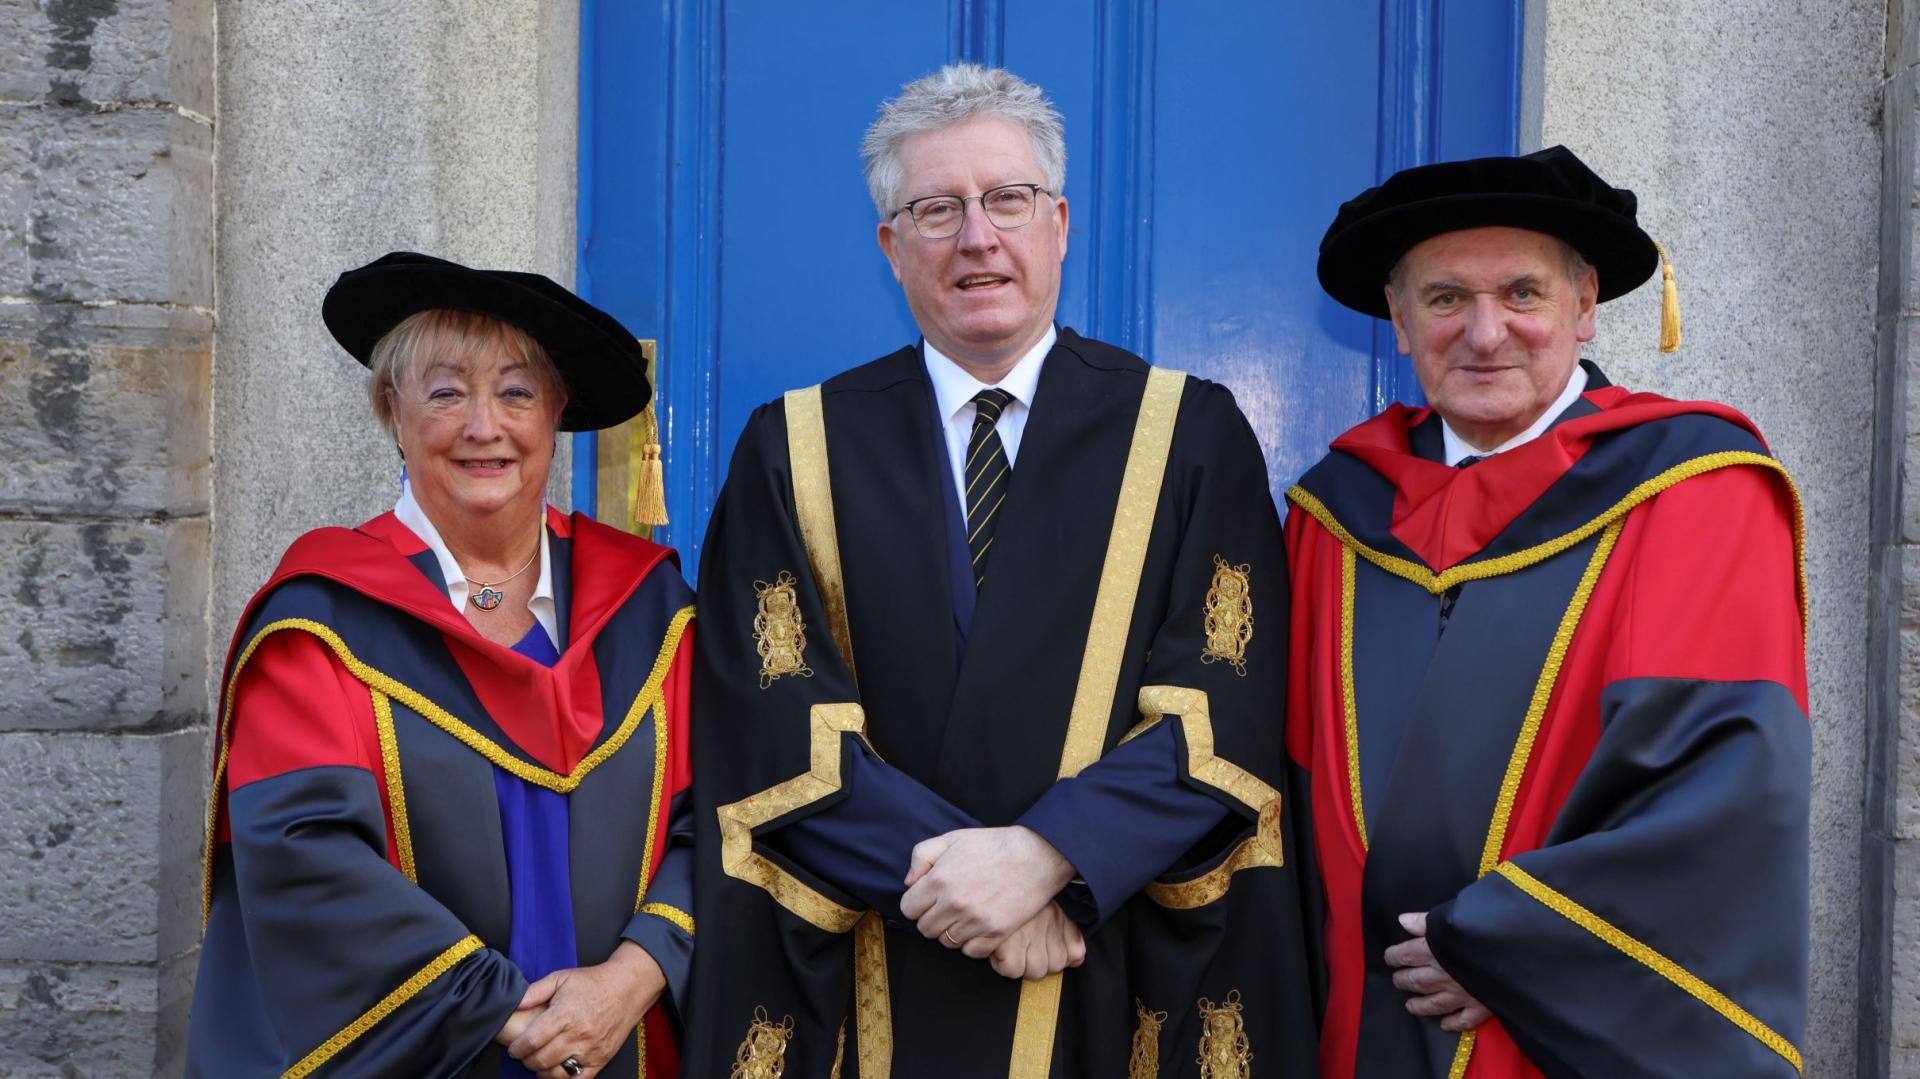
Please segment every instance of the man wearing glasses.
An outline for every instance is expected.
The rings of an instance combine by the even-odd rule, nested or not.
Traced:
[[[703,829],[697,921],[705,925],[689,1010],[688,1075],[917,1076],[1246,1075],[1257,1055],[1264,1075],[1311,1073],[1314,1021],[1300,906],[1300,828],[1279,742],[1288,609],[1282,540],[1260,447],[1227,390],[1054,325],[1069,219],[1060,118],[1040,89],[1005,72],[957,64],[911,84],[883,108],[862,144],[881,246],[923,335],[920,342],[763,407],[747,422],[707,537],[700,579],[695,780]]]

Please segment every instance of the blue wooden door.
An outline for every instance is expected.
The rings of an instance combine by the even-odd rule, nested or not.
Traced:
[[[1191,0],[1178,4],[1141,0],[583,0],[579,289],[645,338],[656,338],[670,524],[657,538],[680,548],[689,577],[735,436],[755,405],[912,342],[918,334],[878,247],[856,147],[878,104],[905,83],[954,58],[1004,66],[1047,89],[1066,118],[1071,229],[1058,320],[1086,334],[1230,386],[1262,440],[1277,493],[1318,456],[1333,435],[1416,389],[1384,326],[1336,305],[1318,290],[1313,271],[1319,237],[1341,201],[1404,165],[1513,151],[1517,142],[1522,0]],[[592,508],[593,440],[576,443],[576,504]]]

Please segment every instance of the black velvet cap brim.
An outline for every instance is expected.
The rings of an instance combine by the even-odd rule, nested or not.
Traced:
[[[1579,252],[1597,271],[1600,302],[1630,293],[1654,273],[1660,260],[1654,242],[1636,223],[1637,202],[1630,191],[1609,186],[1562,146],[1515,158],[1489,158],[1406,169],[1344,204],[1321,242],[1317,271],[1322,288],[1341,304],[1378,318],[1390,317],[1383,289],[1393,268],[1408,251],[1428,239],[1448,232],[1485,227],[1514,227],[1558,237]]]
[[[374,347],[383,336],[410,315],[435,308],[472,311],[500,319],[528,333],[546,350],[565,382],[569,399],[558,424],[560,431],[586,431],[609,427],[638,415],[652,398],[639,343],[617,320],[542,275],[514,271],[480,270],[416,253],[398,252],[342,275],[329,290],[322,306],[322,318],[339,344],[363,364],[370,364]]]

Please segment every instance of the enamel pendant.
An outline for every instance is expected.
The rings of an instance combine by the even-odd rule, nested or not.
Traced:
[[[504,593],[491,587],[481,589],[471,596],[471,601],[479,610],[490,611],[498,607],[504,598]]]

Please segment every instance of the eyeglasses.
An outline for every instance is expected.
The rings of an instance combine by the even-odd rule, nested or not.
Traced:
[[[977,196],[934,195],[913,200],[898,208],[891,217],[903,212],[910,214],[916,230],[925,239],[942,239],[956,236],[964,226],[966,202],[976,200],[980,202],[988,220],[999,230],[1013,230],[1027,225],[1034,217],[1038,194],[1052,196],[1052,192],[1038,184],[1010,184],[993,188]]]

